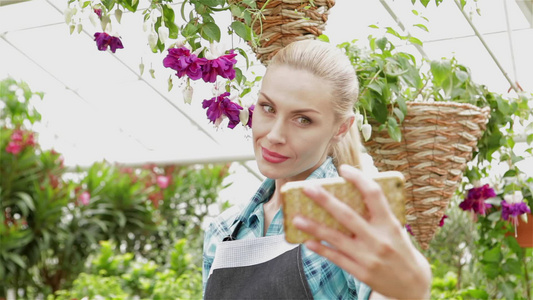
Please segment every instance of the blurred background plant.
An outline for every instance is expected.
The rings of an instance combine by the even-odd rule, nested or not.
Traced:
[[[161,299],[171,296],[164,293],[180,290],[185,296],[189,288],[191,295],[197,295],[202,283],[197,286],[192,278],[200,278],[202,231],[202,223],[211,205],[217,205],[218,192],[226,186],[223,182],[228,173],[229,165],[155,166],[129,167],[100,162],[95,163],[87,169],[68,169],[63,166],[61,155],[53,150],[41,150],[31,126],[41,118],[31,103],[32,97],[44,96],[40,93],[35,93],[24,83],[8,78],[0,82],[0,97],[2,105],[2,129],[0,133],[0,212],[0,298],[6,298],[9,289],[22,299],[32,299],[40,295],[50,295],[57,291],[90,279],[90,275],[100,276],[107,263],[111,266],[112,261],[99,260],[97,266],[86,262],[91,253],[112,249],[119,255],[116,259],[122,259],[130,256],[156,264],[161,274],[150,293],[159,294]],[[100,248],[100,241],[109,241],[113,246],[104,245]],[[111,277],[105,282],[114,282]],[[180,285],[173,286],[179,279]],[[89,275],[79,275],[82,271]]]

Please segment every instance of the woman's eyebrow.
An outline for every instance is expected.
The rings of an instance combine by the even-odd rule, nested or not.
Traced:
[[[291,112],[296,114],[301,113],[307,113],[311,112],[312,113],[316,113],[320,114],[320,112],[319,111],[312,108],[302,108],[304,109],[299,109],[291,111]],[[260,92],[261,95],[266,98],[267,101],[275,105],[275,102],[263,92]]]

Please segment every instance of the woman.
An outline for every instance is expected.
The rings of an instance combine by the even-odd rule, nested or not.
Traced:
[[[277,53],[267,68],[254,111],[252,126],[254,152],[259,169],[267,178],[243,211],[227,210],[214,220],[206,232],[204,244],[204,295],[206,299],[364,299],[382,297],[417,299],[429,298],[431,275],[429,264],[413,245],[398,220],[394,217],[379,186],[354,167],[359,165],[359,135],[354,122],[353,106],[358,94],[358,82],[353,68],[344,53],[329,44],[317,41],[302,41],[292,43]],[[322,242],[310,241],[302,245],[288,244],[283,237],[283,218],[279,188],[288,181],[339,176],[338,167],[341,175],[358,187],[369,209],[370,218],[364,219],[319,187],[305,189],[306,194],[327,210],[353,233],[346,235],[298,216],[293,221],[296,227],[313,235]]]

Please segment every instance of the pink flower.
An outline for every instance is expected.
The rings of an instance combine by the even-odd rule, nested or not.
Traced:
[[[94,34],[95,40],[97,44],[98,50],[102,51],[106,51],[108,47],[110,48],[113,53],[115,53],[116,49],[122,49],[124,48],[120,39],[120,38],[114,36],[110,36],[110,35],[104,32],[98,32]]]
[[[469,210],[484,216],[486,214],[486,210],[492,206],[484,201],[490,198],[496,197],[496,194],[492,188],[487,184],[480,187],[475,187],[469,190],[467,196],[464,201],[459,204],[459,207],[465,211]]]
[[[89,192],[85,191],[79,196],[79,200],[83,205],[87,205],[91,202],[90,201],[91,196]]]
[[[101,19],[102,15],[102,9],[94,9],[94,11],[99,18]]]
[[[217,75],[227,79],[231,80],[235,78],[235,72],[234,65],[238,62],[233,58],[238,54],[235,54],[233,48],[229,54],[223,55],[217,58],[212,60],[208,60],[206,64],[203,67],[203,75],[202,77],[205,82],[215,82]]]
[[[16,155],[22,151],[22,144],[12,141],[11,140],[8,144],[8,145],[6,148],[6,152],[11,153],[15,155]]]
[[[15,155],[19,154],[22,150],[28,146],[35,146],[36,144],[34,140],[34,133],[32,132],[24,132],[23,130],[17,129],[15,130],[14,130],[11,136],[11,139],[6,148],[6,152],[11,153]]]
[[[170,68],[177,71],[176,76],[180,78],[186,75],[193,80],[202,79],[203,71],[202,67],[207,63],[207,59],[203,58],[199,58],[195,55],[190,53],[190,50],[184,47],[180,48],[176,48],[168,49],[169,53],[163,60],[163,65],[168,68]]]
[[[217,97],[213,97],[212,99],[208,100],[204,100],[202,104],[203,108],[207,108],[207,116],[210,121],[215,124],[220,121],[223,116],[228,117],[229,121],[228,127],[232,129],[240,122],[239,113],[243,108],[239,105],[233,102],[227,98],[230,94],[229,92],[225,92]]]
[[[159,175],[156,179],[158,186],[162,189],[166,189],[168,187],[170,180],[168,176]]]

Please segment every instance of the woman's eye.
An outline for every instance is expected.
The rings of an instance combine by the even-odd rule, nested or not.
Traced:
[[[298,117],[297,120],[298,123],[302,125],[307,125],[311,124],[311,120],[309,118],[305,117]]]
[[[264,111],[267,113],[274,113],[274,108],[272,106],[265,104],[262,105]]]

